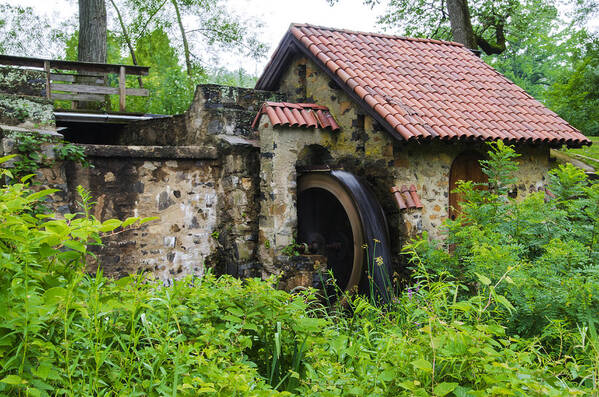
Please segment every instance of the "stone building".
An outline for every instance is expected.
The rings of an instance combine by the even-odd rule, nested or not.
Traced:
[[[385,266],[375,267],[375,279],[381,280],[380,268],[390,273],[400,262],[401,243],[423,231],[439,237],[439,225],[458,208],[457,197],[451,192],[457,179],[485,180],[477,161],[485,157],[487,141],[502,140],[513,145],[521,155],[516,196],[543,189],[547,171],[551,168],[550,147],[590,145],[584,136],[460,44],[427,39],[414,39],[292,24],[253,90],[207,85],[199,86],[190,109],[183,115],[131,122],[100,142],[80,140],[94,168],[60,165],[53,171],[65,193],[63,199],[74,210],[74,188],[80,184],[89,188],[97,201],[95,216],[102,219],[135,215],[158,216],[162,220],[107,241],[98,256],[107,273],[117,276],[139,270],[155,272],[165,280],[185,274],[202,274],[206,265],[242,277],[285,273],[280,283],[285,289],[315,284],[314,269],[330,268],[344,288],[359,285],[374,257],[380,257]],[[77,136],[77,125],[65,131],[67,137]]]

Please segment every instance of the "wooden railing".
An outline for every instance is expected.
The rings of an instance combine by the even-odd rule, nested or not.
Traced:
[[[106,95],[119,95],[119,108],[121,112],[125,111],[127,96],[148,96],[148,90],[142,88],[126,88],[126,75],[132,75],[143,76],[148,74],[149,67],[141,66],[80,62],[0,55],[0,65],[16,66],[32,68],[43,69],[46,82],[45,97],[52,100],[63,100],[77,102],[83,101],[88,102],[106,102]],[[118,74],[118,87],[108,86],[107,76],[111,74]],[[138,79],[140,86],[142,79]]]

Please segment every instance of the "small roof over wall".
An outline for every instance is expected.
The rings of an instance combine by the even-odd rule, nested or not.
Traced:
[[[284,126],[297,127],[330,129],[332,132],[341,129],[327,107],[318,105],[313,103],[299,103],[277,102],[265,102],[256,116],[252,124],[253,129],[259,128],[259,122],[262,115],[267,115],[271,123],[274,127]]]
[[[277,90],[280,78],[292,56],[302,54],[314,62],[371,116],[398,140],[421,142],[434,141],[484,141],[501,139],[511,143],[526,143],[579,146],[592,144],[584,135],[498,72],[461,44],[429,39],[410,38],[321,27],[293,23],[255,86],[259,89]]]

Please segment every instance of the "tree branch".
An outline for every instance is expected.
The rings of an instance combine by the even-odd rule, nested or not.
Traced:
[[[120,11],[117,6],[114,0],[110,0],[111,3],[116,12],[123,35],[129,49],[132,59],[133,65],[138,65],[137,59],[135,53],[131,40],[126,27],[122,18]],[[139,87],[143,89],[143,83],[140,75],[138,78]]]
[[[506,50],[506,42],[504,30],[504,24],[500,23],[495,26],[496,45],[491,43],[482,37],[482,35],[477,35],[475,36],[477,44],[487,55],[500,54]]]
[[[140,30],[138,35],[137,40],[142,37],[147,27],[156,14],[163,8],[167,1],[168,0],[164,0],[160,6],[155,9],[153,13],[150,14],[146,21],[146,22]]]

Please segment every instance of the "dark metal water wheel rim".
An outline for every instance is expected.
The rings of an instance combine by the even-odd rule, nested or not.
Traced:
[[[349,222],[353,244],[347,243],[347,232],[343,231],[339,231],[339,235],[338,242],[328,242],[329,246],[335,244],[341,245],[336,249],[342,249],[346,248],[350,245],[353,252],[352,260],[350,274],[345,286],[339,286],[347,290],[353,290],[358,286],[362,273],[364,258],[364,250],[363,246],[364,242],[362,222],[356,204],[348,192],[337,179],[328,174],[322,173],[315,173],[301,176],[298,182],[298,204],[301,195],[311,189],[321,189],[331,194],[336,199],[343,209]],[[313,233],[318,233],[318,231],[310,231]],[[329,249],[334,250],[336,246]]]

